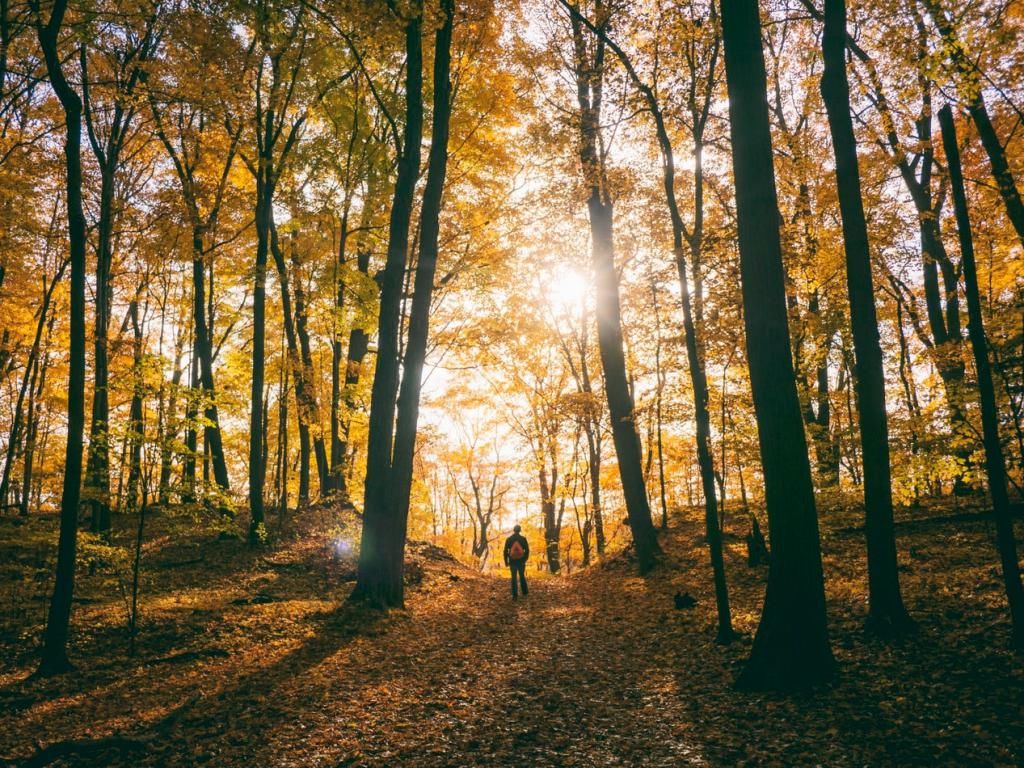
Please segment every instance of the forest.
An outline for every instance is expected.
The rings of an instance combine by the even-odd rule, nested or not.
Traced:
[[[0,766],[347,766],[1024,765],[1024,593],[1019,546],[1024,522],[1024,1],[995,0],[0,0],[0,714]]]

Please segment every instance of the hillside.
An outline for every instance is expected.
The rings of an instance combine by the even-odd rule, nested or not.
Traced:
[[[527,601],[511,602],[504,579],[476,574],[430,545],[411,545],[408,608],[383,617],[346,607],[352,561],[334,557],[337,530],[326,510],[308,514],[294,539],[255,555],[234,538],[193,540],[149,552],[152,592],[144,597],[137,656],[127,657],[119,595],[98,596],[101,573],[82,575],[83,603],[77,606],[72,658],[81,659],[77,673],[45,680],[27,679],[32,658],[13,655],[16,638],[5,630],[0,702],[7,726],[0,735],[0,755],[14,765],[139,766],[309,766],[912,765],[1012,765],[1024,762],[1024,670],[1007,650],[1008,632],[986,519],[935,509],[913,513],[898,527],[904,594],[921,630],[902,645],[890,648],[862,632],[864,562],[854,509],[823,515],[832,641],[842,671],[838,686],[806,697],[779,698],[733,692],[731,682],[747,654],[760,607],[765,572],[746,567],[741,541],[726,539],[735,624],[746,636],[727,648],[714,644],[714,613],[707,560],[696,522],[680,521],[662,538],[667,558],[648,578],[638,578],[624,555],[568,578],[545,578],[531,571],[532,591]],[[675,610],[671,597],[680,589],[698,598],[692,610]]]

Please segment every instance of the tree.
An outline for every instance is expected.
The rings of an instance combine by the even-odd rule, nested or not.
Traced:
[[[415,200],[415,185],[419,173],[423,118],[422,8],[416,7],[411,17],[403,19],[406,58],[404,135],[400,145],[398,171],[390,217],[386,262],[380,281],[381,289],[378,328],[378,350],[372,389],[362,530],[357,585],[349,597],[381,608],[402,607],[404,598],[402,576],[404,552],[404,531],[400,541],[395,526],[398,520],[388,505],[391,491],[396,399],[399,385],[399,338],[402,291],[409,251],[409,231]]]
[[[578,122],[580,167],[587,194],[587,206],[590,223],[592,255],[597,288],[596,314],[599,346],[614,443],[639,570],[643,574],[655,566],[660,549],[652,520],[642,468],[640,439],[637,430],[635,409],[627,378],[613,232],[614,207],[609,188],[602,147],[601,126],[605,42],[599,38],[592,46],[587,44],[582,23],[578,12],[571,17],[573,44],[573,67],[579,112]],[[608,22],[608,11],[601,0],[596,0],[594,8],[597,28],[603,29]]]
[[[133,29],[133,12],[124,13],[127,23],[113,34],[125,40],[124,46],[107,44],[99,28],[91,30],[96,35],[97,51],[91,63],[86,43],[79,48],[83,109],[89,143],[100,171],[100,188],[96,223],[96,245],[94,344],[94,383],[85,494],[92,512],[91,528],[93,532],[108,535],[110,528],[109,326],[112,306],[112,274],[118,205],[116,185],[122,168],[124,151],[140,106],[136,91],[159,40],[156,24],[160,8],[159,3],[142,17],[140,30]],[[112,92],[102,99],[104,88],[97,95],[91,77],[99,84],[112,81]],[[91,69],[100,69],[99,73],[90,76]]]
[[[82,193],[81,137],[82,123],[82,99],[66,78],[59,45],[67,8],[67,0],[55,0],[48,19],[44,19],[39,2],[32,3],[38,39],[44,55],[48,77],[63,109],[65,121],[64,153],[66,164],[66,197],[71,275],[70,338],[70,364],[68,382],[67,436],[56,571],[53,595],[50,603],[38,674],[47,676],[70,669],[66,648],[74,588],[76,558],[78,514],[81,490],[84,424],[85,368],[85,303],[86,229]]]
[[[208,46],[175,45],[176,56],[168,62],[189,75],[173,83],[144,72],[155,133],[172,164],[191,234],[192,300],[192,361],[197,368],[201,399],[204,404],[205,442],[209,450],[215,481],[223,495],[229,491],[230,484],[223,444],[213,365],[214,345],[213,318],[207,309],[214,286],[207,284],[207,271],[213,275],[214,242],[230,188],[231,177],[244,125],[240,122],[232,128],[230,111],[225,116],[208,91],[222,95],[223,84],[214,91],[206,79],[207,92],[196,94],[190,89],[195,79],[212,69],[230,66],[222,57],[224,46],[215,51]],[[253,49],[251,45],[248,50],[240,51],[238,46],[231,48],[242,63],[232,75],[245,78],[251,63]],[[189,31],[208,23],[214,32],[224,34],[225,28],[197,14],[189,14]],[[161,481],[160,489],[166,489],[169,475]],[[188,33],[178,26],[175,31],[181,36]],[[220,162],[211,164],[211,156]],[[188,461],[194,469],[194,459]]]
[[[900,634],[912,625],[901,598],[895,546],[884,369],[876,315],[869,240],[862,198],[855,137],[850,109],[849,87],[846,72],[846,0],[826,0],[823,45],[825,67],[821,81],[821,90],[827,112],[836,162],[836,177],[842,219],[847,279],[856,364],[855,384],[862,450],[869,584],[869,627],[883,634]]]
[[[772,552],[764,608],[750,657],[736,684],[743,688],[789,690],[805,688],[831,680],[836,672],[827,633],[825,598],[817,520],[809,461],[796,389],[788,331],[777,203],[766,96],[766,79],[760,32],[760,19],[756,0],[721,0],[721,13],[729,103],[747,349],[758,429]]]
[[[413,287],[413,295],[408,324],[408,339],[404,350],[402,380],[397,402],[397,420],[392,468],[391,497],[389,502],[395,516],[394,543],[399,564],[403,561],[408,525],[410,497],[424,364],[426,359],[430,317],[439,250],[439,231],[449,152],[449,122],[452,110],[451,53],[455,11],[455,0],[440,0],[442,21],[435,35],[431,137],[427,177],[422,199],[420,221],[420,245]],[[400,577],[397,586],[401,590],[402,582]]]
[[[947,104],[938,112],[949,173],[960,244],[969,320],[968,328],[978,379],[987,473],[997,533],[997,543],[1012,622],[1012,643],[1019,650],[1024,650],[1024,592],[1006,486],[1005,464],[999,434],[997,408],[983,320],[969,213],[960,160],[959,147],[951,108]]]

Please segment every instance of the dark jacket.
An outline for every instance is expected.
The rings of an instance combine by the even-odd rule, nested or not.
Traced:
[[[505,543],[503,552],[504,562],[506,566],[510,566],[510,550],[513,543],[518,541],[522,547],[525,553],[523,558],[517,562],[525,563],[528,559],[529,555],[529,545],[527,539],[520,534],[514,534],[508,537]]]

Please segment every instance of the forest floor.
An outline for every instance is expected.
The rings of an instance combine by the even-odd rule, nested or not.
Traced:
[[[305,513],[300,533],[254,554],[237,538],[156,536],[147,546],[140,631],[135,656],[127,655],[123,599],[103,569],[82,569],[70,648],[77,672],[51,679],[32,680],[33,647],[45,605],[45,583],[26,598],[39,557],[7,520],[0,520],[0,719],[0,764],[102,766],[671,766],[700,765],[957,766],[1024,765],[1024,661],[1008,652],[1008,621],[987,520],[950,514],[949,504],[901,513],[899,548],[905,598],[921,629],[908,641],[889,646],[864,633],[864,549],[852,506],[822,515],[832,641],[842,674],[835,686],[801,697],[736,693],[731,685],[748,653],[763,594],[765,570],[747,568],[740,538],[726,539],[734,624],[744,636],[729,646],[716,645],[709,564],[697,520],[678,520],[664,536],[665,563],[642,579],[623,555],[568,577],[545,577],[533,570],[530,597],[512,603],[505,578],[475,573],[429,545],[410,546],[412,582],[405,609],[383,617],[346,607],[352,565],[341,544],[353,536],[327,509]],[[675,610],[672,595],[689,590],[699,601],[692,610]]]

